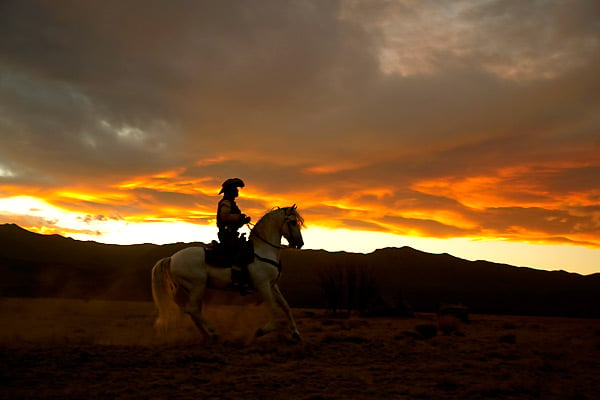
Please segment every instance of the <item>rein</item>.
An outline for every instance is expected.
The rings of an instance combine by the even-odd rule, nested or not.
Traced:
[[[254,229],[256,225],[249,222],[247,224],[250,230],[250,236],[254,235],[257,238],[268,245],[278,250],[285,249],[289,247],[287,246],[277,245],[272,243],[263,237]],[[274,266],[278,269],[279,273],[281,273],[282,265],[280,261],[276,261],[266,258],[254,253],[255,258],[263,262],[265,262]],[[284,219],[280,228],[280,232],[283,226],[287,221]]]
[[[286,247],[288,246],[276,245],[274,244],[265,239],[259,234],[254,230],[255,224],[248,223],[247,225],[250,227],[250,235],[254,234],[256,237],[265,243],[274,248],[279,250],[288,248]]]
[[[253,234],[259,239],[270,246],[279,250],[285,248],[284,246],[272,244],[257,233],[254,229],[255,224],[248,223],[247,225],[250,227],[250,234]],[[280,261],[276,261],[266,258],[254,253],[255,258],[261,261],[272,265],[276,267],[280,274],[282,270],[282,265]]]

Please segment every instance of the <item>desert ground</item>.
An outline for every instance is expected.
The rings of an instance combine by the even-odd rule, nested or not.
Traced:
[[[1,298],[0,303],[0,399],[38,398],[53,399],[107,398],[114,399],[347,399],[387,398],[393,399],[600,399],[600,320],[517,316],[471,315],[468,323],[444,320],[440,322],[446,331],[432,335],[439,322],[433,314],[417,314],[415,318],[334,318],[322,310],[293,310],[304,339],[300,342],[289,340],[283,318],[278,332],[256,339],[253,332],[265,321],[266,311],[260,306],[211,306],[206,311],[223,333],[220,343],[205,343],[186,317],[165,337],[157,337],[153,331],[154,309],[152,303],[86,300]]]

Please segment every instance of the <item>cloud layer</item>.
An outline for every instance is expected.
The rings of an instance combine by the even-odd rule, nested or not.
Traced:
[[[600,247],[600,233],[600,11],[596,0],[566,2],[460,1],[442,5],[436,1],[334,1],[188,2],[5,1],[0,4],[0,196],[23,194],[45,198],[54,205],[88,214],[135,220],[177,219],[210,224],[220,183],[228,177],[241,176],[248,184],[239,203],[256,215],[276,204],[298,203],[309,224],[433,237],[493,237],[521,241],[571,243]]]

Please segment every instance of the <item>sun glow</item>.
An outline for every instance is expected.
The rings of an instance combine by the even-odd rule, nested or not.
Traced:
[[[580,246],[567,245],[567,238],[554,238],[543,232],[514,225],[503,231],[478,227],[477,222],[455,210],[419,210],[406,203],[398,210],[383,206],[375,208],[378,203],[394,193],[384,188],[358,191],[344,199],[328,200],[316,195],[312,198],[308,193],[291,201],[250,188],[241,190],[240,205],[255,221],[269,209],[260,205],[268,204],[287,206],[296,201],[300,206],[299,212],[308,220],[304,232],[305,248],[366,253],[380,248],[410,246],[420,250],[435,253],[447,253],[467,259],[482,259],[510,264],[592,273],[600,270],[593,260],[600,260],[600,249],[594,244],[597,240],[592,233],[573,234]],[[104,243],[119,244],[194,242],[208,243],[217,238],[213,207],[193,202],[186,206],[173,204],[156,197],[134,197],[132,187],[147,188],[155,184],[158,193],[164,193],[165,188],[182,191],[177,170],[170,174],[158,174],[147,180],[137,178],[123,185],[120,191],[113,186],[105,192],[67,189],[47,193],[46,199],[30,195],[0,198],[0,223],[15,223],[37,233],[58,234],[80,240],[91,240]],[[429,182],[418,189],[438,190],[443,184],[438,182]],[[206,190],[218,201],[214,188],[210,188],[196,187],[195,195]],[[475,180],[487,187],[490,180]],[[119,212],[124,205],[129,208],[129,212]],[[198,179],[195,184],[206,179]]]
[[[217,232],[216,227],[201,225],[179,221],[149,221],[139,222],[113,221],[102,226],[106,230],[99,235],[92,235],[84,233],[75,233],[68,236],[78,240],[90,240],[99,241],[104,243],[125,245],[145,243],[162,244],[167,244],[179,242],[199,242],[208,243],[217,237]]]
[[[600,249],[565,245],[556,245],[545,243],[537,243],[515,242],[499,238],[493,239],[487,237],[459,238],[441,239],[381,232],[352,230],[348,229],[334,229],[318,226],[311,226],[305,230],[303,234],[306,248],[367,253],[383,248],[408,246],[423,251],[437,254],[448,253],[454,256],[474,261],[483,260],[514,265],[545,269],[576,271],[582,274],[589,274],[600,271],[600,263],[592,260],[600,260]]]
[[[196,224],[183,221],[177,218],[158,218],[150,216],[137,216],[125,218],[113,218],[70,211],[53,205],[41,199],[27,196],[16,196],[0,199],[0,223],[14,222],[24,228],[38,233],[49,234],[58,234],[80,240],[91,240],[113,244],[126,244],[149,243],[164,244],[176,242],[209,241],[216,237],[216,227]],[[88,199],[88,196],[77,196],[78,199]]]
[[[78,232],[85,232],[89,234],[93,232],[92,228],[85,222],[86,216],[82,214],[69,211],[53,205],[41,199],[29,196],[14,196],[0,199],[0,217],[3,221],[0,222],[14,222],[29,230],[40,233],[57,233],[64,234],[67,226],[69,231]]]
[[[88,202],[100,203],[107,202],[112,202],[116,200],[126,200],[132,198],[125,193],[116,192],[108,193],[93,193],[77,191],[57,191],[52,195],[56,198],[61,198],[78,200]]]

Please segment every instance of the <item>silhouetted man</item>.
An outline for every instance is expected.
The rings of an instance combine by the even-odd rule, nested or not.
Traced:
[[[239,187],[245,187],[244,182],[238,178],[231,178],[223,182],[221,191],[218,194],[223,194],[223,198],[219,201],[217,211],[217,225],[219,229],[218,236],[220,242],[223,246],[228,263],[232,265],[232,284],[243,292],[247,290],[249,285],[247,267],[248,258],[247,251],[248,247],[245,240],[239,236],[238,229],[251,221],[250,217],[242,213],[235,200],[239,194]]]

